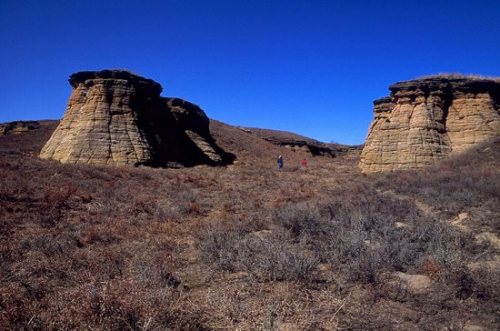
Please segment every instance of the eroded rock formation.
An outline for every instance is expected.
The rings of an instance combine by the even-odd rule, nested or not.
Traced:
[[[427,78],[397,83],[390,86],[391,96],[374,101],[374,115],[361,156],[360,166],[363,172],[377,172],[401,169],[415,169],[431,164],[453,153],[463,152],[472,146],[493,137],[500,135],[500,80],[449,76],[436,76]]]
[[[2,135],[21,134],[19,133],[29,132],[27,131],[38,129],[40,126],[39,122],[35,121],[13,121],[15,122],[11,122],[0,124],[0,136]]]
[[[164,167],[193,166],[199,164],[220,164],[226,161],[226,154],[216,145],[209,132],[209,120],[199,107],[183,100],[174,98],[161,98],[162,86],[153,81],[122,70],[83,71],[71,75],[69,81],[73,89],[64,117],[55,131],[40,153],[41,158],[58,160],[64,163],[80,163],[126,165],[140,165]]]
[[[225,153],[217,147],[209,131],[209,119],[201,109],[200,107],[182,99],[178,98],[164,98],[165,101],[168,108],[174,117],[179,128],[181,130],[189,137],[199,150],[214,163],[219,163],[223,162]]]

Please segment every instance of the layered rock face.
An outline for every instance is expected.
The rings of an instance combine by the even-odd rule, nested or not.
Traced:
[[[461,77],[436,76],[428,78],[397,83],[390,86],[391,96],[374,101],[374,115],[361,156],[360,165],[361,170],[366,173],[419,168],[433,163],[453,153],[460,153],[474,145],[493,137],[500,135],[500,81],[496,79],[484,79]]]
[[[225,153],[214,142],[209,133],[209,121],[205,114],[199,107],[179,99],[161,98],[162,87],[152,80],[135,75],[127,71],[115,70],[105,70],[74,73],[69,80],[73,89],[65,114],[59,125],[40,153],[41,158],[58,160],[64,163],[80,163],[168,167],[191,166],[199,164],[223,164]]]

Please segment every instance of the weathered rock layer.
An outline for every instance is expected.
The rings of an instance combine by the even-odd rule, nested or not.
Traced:
[[[484,79],[461,77],[436,76],[428,78],[396,83],[390,86],[391,96],[374,101],[374,115],[361,156],[360,166],[363,172],[378,172],[402,169],[415,169],[431,164],[453,153],[463,152],[472,146],[493,137],[500,135],[500,81],[496,79]]]
[[[59,125],[40,153],[41,158],[58,160],[64,163],[80,163],[126,165],[140,165],[164,167],[192,166],[199,164],[219,164],[224,162],[226,154],[216,145],[209,132],[209,121],[204,112],[197,106],[181,99],[165,98],[160,97],[162,89],[161,85],[153,81],[122,70],[84,71],[71,75],[69,81],[73,89],[65,114]]]

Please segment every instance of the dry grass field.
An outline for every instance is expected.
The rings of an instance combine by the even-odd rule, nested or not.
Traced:
[[[182,169],[122,168],[64,164],[37,159],[37,154],[55,127],[55,122],[43,122],[41,128],[21,134],[0,137],[0,330],[430,330],[495,330],[500,324],[500,139],[482,145],[464,155],[450,159],[424,170],[377,175],[362,175],[357,168],[358,156],[308,158],[307,169],[301,168],[300,161],[306,155],[279,147],[236,128],[212,121],[211,128],[218,145],[237,156],[234,164],[224,167],[198,167]],[[285,167],[282,173],[277,172],[276,156],[284,155]]]

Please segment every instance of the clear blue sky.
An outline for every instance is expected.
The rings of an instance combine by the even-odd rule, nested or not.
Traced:
[[[226,0],[198,1],[192,0],[140,1],[72,0],[0,0],[0,122],[24,119],[57,119],[62,117],[71,91],[67,79],[70,74],[82,70],[99,70],[109,68],[125,68],[159,82],[164,88],[163,95],[181,97],[201,106],[210,117],[231,124],[293,131],[322,141],[355,144],[363,143],[372,117],[372,101],[387,94],[390,83],[424,75],[447,72],[470,73],[500,77],[500,0],[377,1],[291,0]]]

